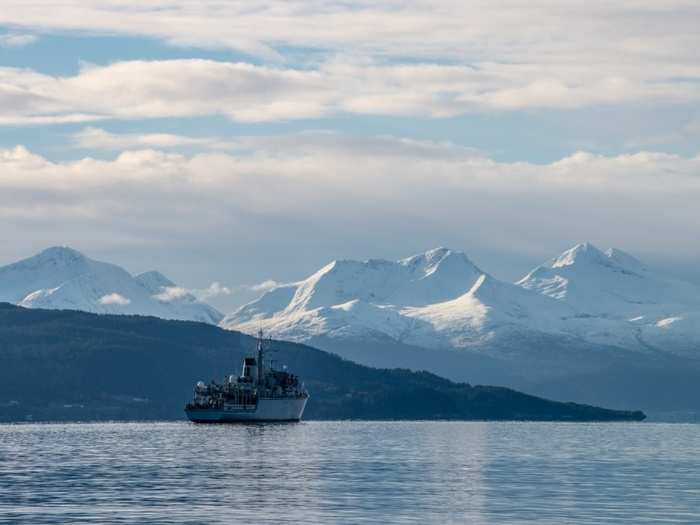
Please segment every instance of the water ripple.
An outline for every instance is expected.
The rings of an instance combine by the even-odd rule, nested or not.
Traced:
[[[700,425],[410,422],[308,422],[282,425],[202,426],[185,423],[128,423],[0,425],[0,523],[234,523],[448,523],[501,524],[700,523]]]

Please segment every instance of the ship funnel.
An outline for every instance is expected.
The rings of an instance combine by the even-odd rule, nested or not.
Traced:
[[[241,377],[249,382],[258,382],[258,364],[256,358],[252,357],[245,357],[242,370]]]

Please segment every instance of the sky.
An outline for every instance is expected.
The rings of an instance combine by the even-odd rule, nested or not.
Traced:
[[[0,7],[0,263],[4,265],[54,245],[69,245],[95,258],[120,264],[135,273],[156,268],[184,287],[211,291],[207,299],[224,310],[246,301],[270,283],[301,279],[333,259],[400,258],[442,245],[463,251],[486,272],[513,281],[539,263],[584,240],[630,252],[661,271],[700,283],[700,5],[696,0],[582,1],[268,1],[4,0]]]

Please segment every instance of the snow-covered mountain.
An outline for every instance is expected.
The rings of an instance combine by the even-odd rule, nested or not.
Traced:
[[[304,342],[314,335],[345,336],[363,336],[381,332],[399,340],[429,331],[427,326],[417,315],[410,315],[409,311],[450,300],[468,293],[483,273],[462,253],[441,248],[395,262],[383,260],[353,261],[334,261],[303,281],[279,287],[265,294],[258,300],[243,307],[222,322],[222,326],[252,332],[262,328],[273,336]]]
[[[700,315],[700,290],[694,285],[683,283],[655,274],[635,258],[615,248],[604,252],[585,242],[538,267],[516,284],[500,281],[477,267],[464,253],[441,248],[401,260],[334,261],[303,281],[280,286],[225,318],[220,326],[252,333],[261,328],[273,337],[317,344],[328,350],[339,348],[343,340],[353,340],[355,344],[383,341],[427,349],[467,350],[498,358],[516,353],[518,359],[540,350],[546,339],[548,347],[575,348],[616,348],[637,352],[670,352],[700,359],[700,330],[694,322]]]
[[[387,337],[399,343],[426,348],[471,348],[488,346],[489,341],[505,333],[528,332],[540,330],[556,331],[559,318],[574,315],[570,307],[550,298],[495,279],[472,263],[464,253],[444,248],[440,248],[402,260],[334,261],[303,281],[282,286],[269,292],[224,319],[222,326],[251,333],[261,328],[274,337],[300,341],[313,341],[315,337],[334,338],[359,338],[381,340]]]
[[[570,306],[576,313],[575,317],[565,319],[562,328],[569,333],[593,342],[616,345],[631,349],[643,349],[674,353],[700,358],[700,326],[696,322],[700,313],[700,287],[690,283],[682,282],[652,271],[636,258],[618,249],[602,251],[589,243],[583,243],[572,248],[535,269],[517,283],[521,287],[555,299],[561,303]]]
[[[150,315],[168,319],[190,320],[216,324],[223,318],[222,314],[210,306],[198,301],[195,297],[178,287],[158,272],[148,272],[135,277],[116,265],[92,260],[79,252],[67,247],[52,247],[34,256],[0,268],[0,301],[12,303],[31,308],[72,309],[98,313]]]
[[[583,243],[572,248],[535,269],[517,283],[522,287],[562,301],[580,311],[594,315],[628,318],[650,311],[656,312],[661,307],[665,306],[673,309],[684,305],[700,307],[700,298],[698,287],[689,283],[680,282],[652,272],[641,261],[618,249],[602,251],[589,243]]]
[[[617,249],[602,251],[584,242],[536,268],[516,283],[502,282],[477,266],[462,252],[441,248],[400,260],[334,261],[302,281],[280,285],[223,319],[221,314],[156,271],[134,276],[116,265],[95,261],[69,248],[51,248],[33,257],[0,268],[0,300],[29,307],[82,310],[99,313],[152,315],[164,318],[202,321],[250,333],[263,329],[269,337],[304,342],[369,366],[428,370],[451,379],[516,387],[534,394],[626,408],[644,406],[667,410],[681,408],[698,410],[696,387],[700,378],[700,287],[672,279]],[[665,396],[658,395],[657,382],[662,381]]]

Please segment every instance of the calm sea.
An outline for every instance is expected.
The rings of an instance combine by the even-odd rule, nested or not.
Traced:
[[[0,523],[372,523],[486,523],[501,524],[700,523],[700,425],[639,423],[629,424],[467,423],[433,422],[304,422],[296,425],[202,426],[184,423],[31,424],[0,425]]]

